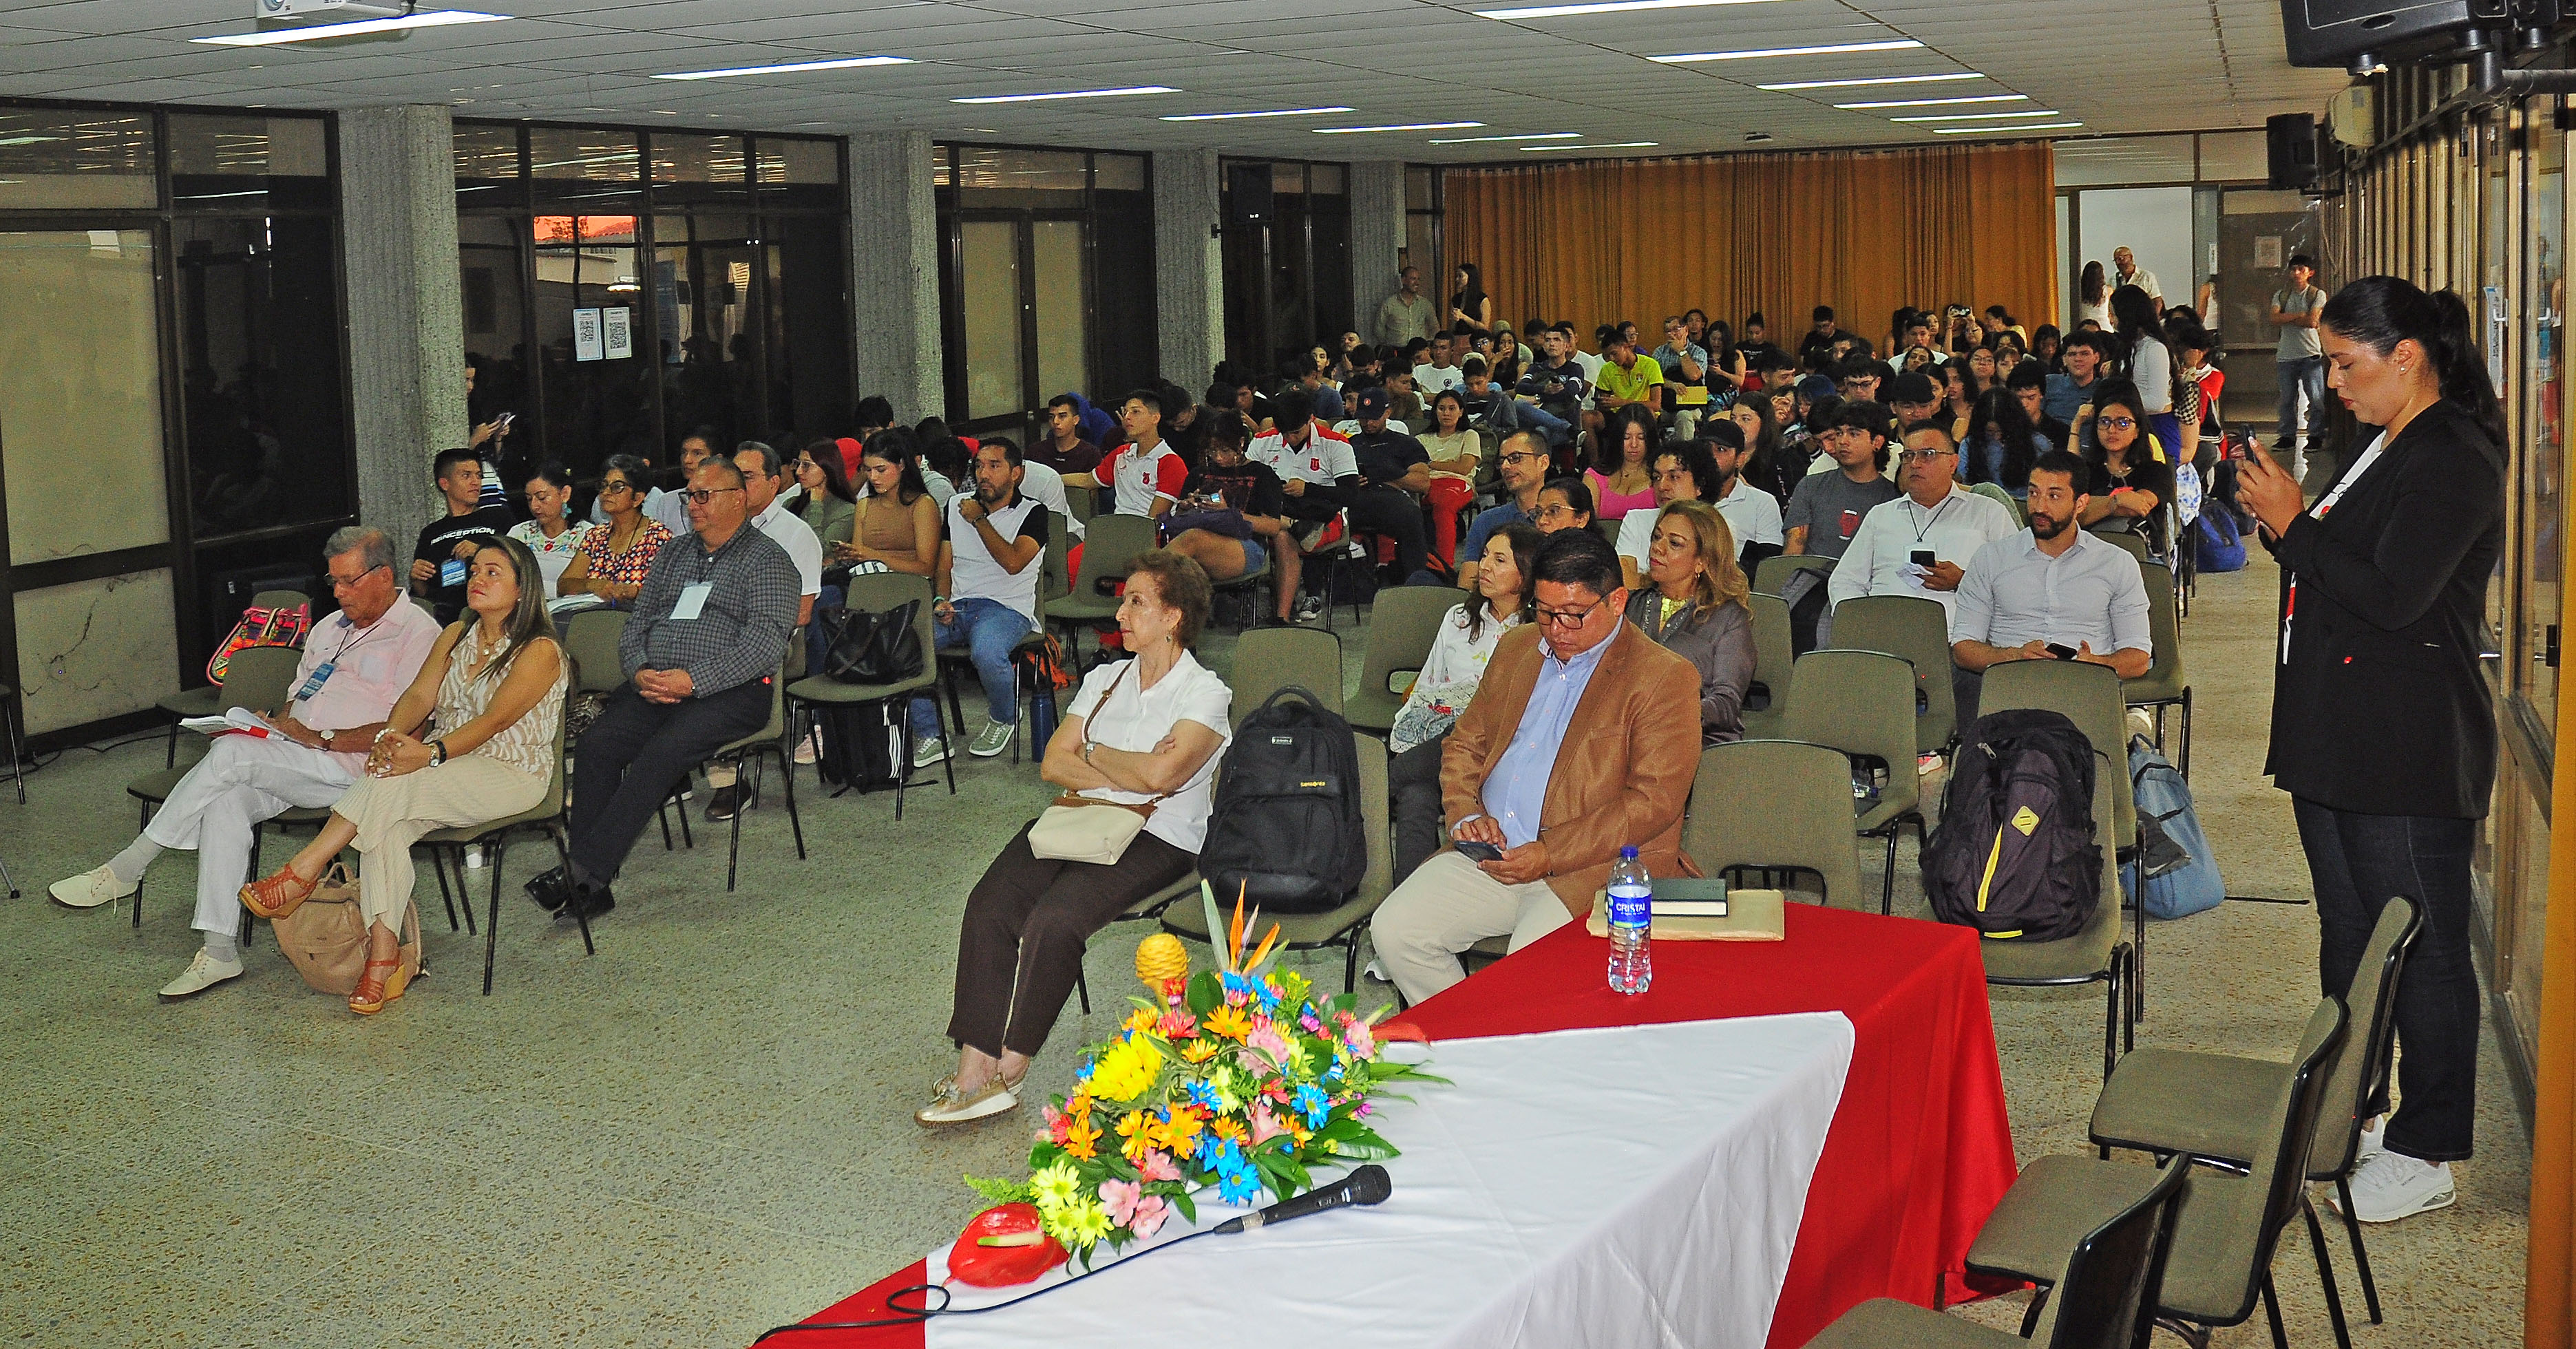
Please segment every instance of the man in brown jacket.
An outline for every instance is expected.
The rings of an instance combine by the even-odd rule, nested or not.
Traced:
[[[1616,551],[1593,530],[1567,530],[1551,535],[1533,564],[1537,622],[1501,638],[1475,696],[1450,733],[1441,756],[1443,805],[1452,843],[1491,845],[1501,856],[1479,862],[1451,849],[1432,856],[1391,894],[1372,921],[1380,963],[1410,1003],[1419,1003],[1465,977],[1456,954],[1486,937],[1509,934],[1514,951],[1589,910],[1622,846],[1635,844],[1651,874],[1680,874],[1678,839],[1700,752],[1697,669],[1621,620],[1627,598]]]

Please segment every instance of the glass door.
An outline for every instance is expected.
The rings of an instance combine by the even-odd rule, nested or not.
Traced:
[[[966,355],[962,425],[1014,429],[1033,420],[1047,399],[1063,392],[1089,390],[1092,343],[1089,227],[1078,213],[1054,211],[988,211],[961,212],[954,246],[961,293],[960,335]]]

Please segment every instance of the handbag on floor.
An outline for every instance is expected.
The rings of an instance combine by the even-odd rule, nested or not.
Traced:
[[[345,997],[354,991],[363,974],[368,946],[366,925],[359,906],[356,876],[343,864],[335,863],[302,905],[271,923],[274,939],[308,984],[317,991]],[[421,970],[422,954],[417,906],[407,904],[402,925],[399,953],[406,976],[417,977]]]

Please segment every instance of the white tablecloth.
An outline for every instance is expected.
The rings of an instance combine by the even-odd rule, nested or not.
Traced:
[[[1422,1084],[1375,1116],[1402,1156],[1388,1163],[1394,1195],[1381,1206],[1333,1211],[1241,1236],[1214,1236],[1106,1273],[1022,1307],[928,1323],[929,1349],[987,1346],[1128,1349],[1143,1345],[1422,1346],[1763,1346],[1815,1169],[1850,1064],[1855,1032],[1834,1012],[1445,1041],[1434,1046],[1430,1068],[1456,1085]],[[1061,1280],[1063,1270],[1032,1286],[995,1291],[953,1286],[957,1307],[991,1304]],[[1211,1226],[1237,1211],[1202,1201],[1199,1222]],[[945,1248],[929,1256],[929,1278],[945,1279]],[[1175,1221],[1156,1242],[1183,1234]]]

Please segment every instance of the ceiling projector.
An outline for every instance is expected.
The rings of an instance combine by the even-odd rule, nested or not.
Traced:
[[[402,3],[371,3],[366,0],[253,0],[254,20],[268,22],[322,21],[327,22],[347,22],[368,19],[401,17],[412,12],[414,5]]]

